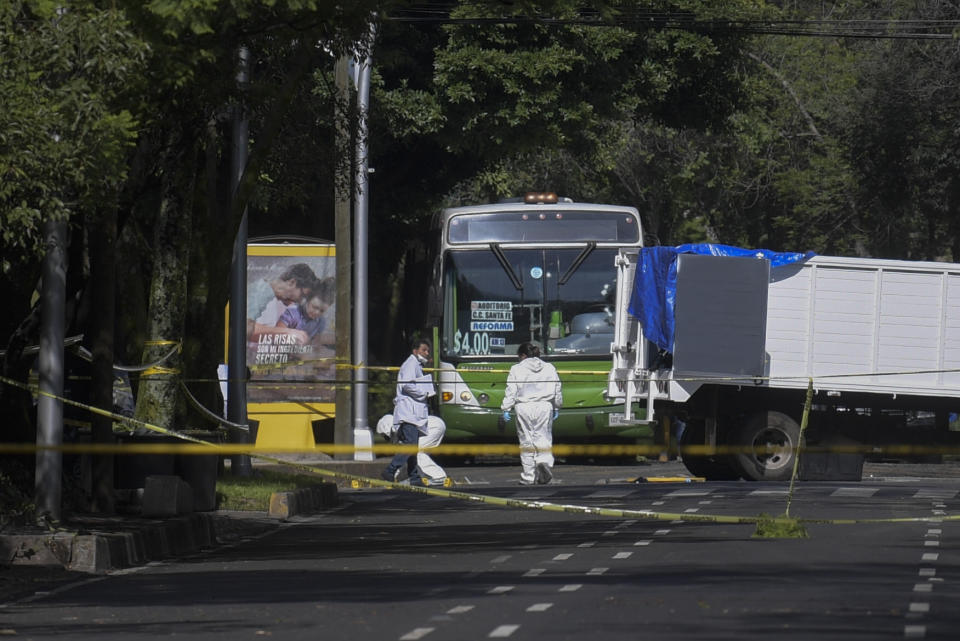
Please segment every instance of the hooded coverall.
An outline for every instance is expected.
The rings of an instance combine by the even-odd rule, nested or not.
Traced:
[[[441,444],[445,431],[445,422],[440,418],[432,415],[427,417],[427,421],[418,439],[419,450],[417,454],[417,465],[424,481],[429,485],[442,485],[447,476],[445,470],[424,450],[435,448]],[[376,428],[377,433],[381,434],[387,438],[395,441],[397,437],[397,427],[391,414],[385,414],[378,422]]]
[[[552,470],[554,458],[551,452],[553,413],[562,406],[561,383],[555,367],[537,357],[526,357],[510,369],[501,410],[508,411],[515,408],[517,420],[517,434],[521,449],[522,481],[529,483],[534,482],[536,465],[542,463]]]

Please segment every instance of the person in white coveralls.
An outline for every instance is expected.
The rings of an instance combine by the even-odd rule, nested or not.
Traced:
[[[515,409],[517,417],[517,433],[521,451],[521,485],[548,484],[553,479],[552,425],[562,404],[562,393],[559,375],[553,365],[541,360],[539,348],[531,343],[525,342],[518,347],[519,362],[511,367],[509,374],[501,407],[505,421],[511,421],[510,411]]]
[[[423,483],[427,485],[444,485],[447,478],[446,472],[425,450],[437,447],[442,441],[445,431],[445,422],[439,417],[431,415],[427,417],[426,433],[421,433],[418,442],[419,449],[416,459]],[[385,414],[378,422],[376,428],[377,433],[392,441],[396,441],[397,427],[394,423],[394,418],[392,414]]]

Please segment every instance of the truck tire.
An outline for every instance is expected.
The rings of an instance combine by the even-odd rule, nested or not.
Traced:
[[[789,480],[792,476],[796,452],[795,448],[800,445],[800,427],[794,419],[783,413],[774,411],[763,411],[752,416],[734,435],[734,445],[752,448],[770,448],[771,451],[742,452],[734,455],[734,463],[743,478],[747,480],[759,480],[780,481]]]
[[[739,478],[739,473],[734,470],[729,457],[715,455],[705,456],[682,453],[681,455],[683,464],[693,476],[706,478],[708,480],[735,480]],[[702,420],[689,420],[680,438],[680,448],[692,445],[705,445],[705,426]]]

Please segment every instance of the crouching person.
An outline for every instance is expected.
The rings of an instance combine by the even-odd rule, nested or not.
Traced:
[[[418,440],[418,451],[415,460],[420,473],[419,479],[422,484],[430,486],[442,486],[447,484],[447,476],[445,470],[424,450],[433,449],[440,445],[445,434],[445,423],[441,418],[431,415],[424,426],[420,428],[420,434]],[[398,442],[397,427],[391,414],[386,414],[377,422],[376,432],[392,442]],[[410,473],[408,462],[408,474]],[[410,478],[416,478],[412,474]]]

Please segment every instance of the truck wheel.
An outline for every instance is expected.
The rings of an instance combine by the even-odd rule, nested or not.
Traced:
[[[682,463],[693,476],[705,478],[709,480],[735,480],[739,478],[739,473],[733,469],[729,457],[713,455],[707,456],[681,453]],[[703,421],[691,420],[688,421],[680,439],[681,448],[693,445],[705,445],[705,426]]]
[[[786,414],[774,411],[766,411],[754,415],[735,433],[734,440],[736,445],[751,448],[758,448],[757,451],[734,454],[734,463],[745,480],[761,480],[782,481],[791,479],[796,454],[795,449],[800,443],[800,428],[797,422]]]

